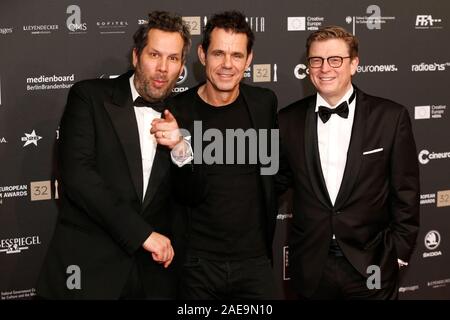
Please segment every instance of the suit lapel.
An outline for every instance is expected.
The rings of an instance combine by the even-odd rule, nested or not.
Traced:
[[[350,195],[357,180],[362,160],[362,145],[365,134],[366,122],[368,109],[367,106],[367,101],[365,101],[364,94],[355,87],[356,93],[356,102],[355,113],[350,143],[347,155],[347,159],[344,174],[339,192],[336,199],[335,206],[339,207],[343,205]]]
[[[120,141],[126,157],[130,174],[137,194],[140,200],[143,192],[142,163],[139,135],[136,119],[132,102],[131,93],[129,85],[129,77],[133,74],[129,72],[118,78],[113,93],[112,101],[103,103],[109,115],[115,130]]]
[[[249,112],[251,121],[252,123],[252,127],[255,129],[259,129],[266,128],[267,130],[267,125],[266,125],[261,117],[264,113],[257,109],[261,106],[259,101],[260,97],[254,95],[252,96],[250,91],[246,89],[245,85],[240,84],[240,91],[244,99],[244,100]]]
[[[248,109],[252,126],[255,130],[264,129],[272,129],[268,125],[268,121],[262,117],[266,114],[261,108],[261,104],[268,104],[260,101],[261,97],[254,94],[252,94],[251,90],[248,90],[244,84],[240,84],[240,91],[244,99],[246,105]],[[267,208],[270,208],[271,192],[271,176],[261,175],[261,179],[265,197],[267,206]],[[270,139],[270,135],[266,138]]]
[[[309,174],[311,184],[315,193],[320,201],[326,206],[331,208],[331,201],[329,197],[322,171],[318,146],[317,125],[317,115],[315,111],[315,103],[316,99],[311,99],[308,104],[306,114],[304,142],[306,163]]]
[[[165,177],[170,167],[170,153],[168,149],[164,146],[158,145],[156,151],[147,188],[142,207],[143,211],[150,204],[158,189],[161,183]]]

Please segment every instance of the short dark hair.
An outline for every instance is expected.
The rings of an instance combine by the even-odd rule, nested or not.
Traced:
[[[147,44],[147,38],[148,32],[152,29],[156,29],[168,32],[178,32],[182,38],[184,43],[183,48],[183,60],[185,60],[188,52],[190,48],[191,42],[189,28],[186,23],[182,20],[181,16],[164,11],[153,11],[148,14],[148,23],[141,25],[135,33],[133,37],[134,41],[134,47],[137,51],[137,55],[140,56],[143,50]]]
[[[345,41],[348,47],[351,58],[354,58],[358,56],[358,39],[352,34],[343,28],[339,26],[326,26],[310,34],[307,39],[306,46],[306,53],[309,57],[309,52],[312,42],[317,41],[323,41],[331,39],[341,39]]]
[[[246,19],[244,14],[238,11],[226,11],[220,13],[214,14],[208,21],[204,29],[202,43],[202,47],[205,53],[206,53],[210,44],[210,40],[211,34],[214,28],[224,29],[227,31],[231,31],[235,33],[243,33],[247,35],[247,53],[251,53],[254,41],[254,34],[251,29]]]

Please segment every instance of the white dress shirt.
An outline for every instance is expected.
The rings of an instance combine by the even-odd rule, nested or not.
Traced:
[[[356,96],[349,105],[349,114],[347,119],[343,118],[336,114],[332,114],[329,120],[325,123],[317,116],[317,125],[318,143],[321,165],[324,178],[331,202],[334,205],[341,185],[347,159],[347,155],[350,142],[353,123],[356,105]],[[354,90],[353,86],[335,106],[331,106],[317,93],[316,110],[314,111],[318,112],[319,106],[325,106],[330,108],[334,108],[344,101],[348,101]],[[408,265],[408,263],[398,258],[399,267]],[[335,239],[334,233],[332,238]]]
[[[138,128],[142,161],[143,175],[143,196],[142,201],[143,201],[146,193],[154,159],[156,153],[157,143],[156,139],[153,134],[150,133],[152,120],[156,118],[161,118],[161,113],[156,111],[151,108],[141,107],[134,107],[135,114]],[[188,152],[182,156],[174,154],[174,150],[171,151],[171,156],[173,163],[180,167],[190,162],[193,157],[192,149],[188,141],[190,137],[186,137],[185,140],[189,147]],[[129,80],[133,102],[140,96],[134,85],[134,73]]]
[[[337,114],[332,114],[329,120],[325,123],[317,116],[318,148],[319,150],[321,167],[330,199],[334,206],[340,188],[347,160],[347,154],[350,142],[356,103],[356,97],[349,105],[349,111],[348,118],[343,118]],[[330,108],[334,108],[344,101],[348,101],[354,90],[352,86],[335,106],[330,106],[320,94],[317,94],[316,108],[315,111],[318,111],[319,106],[324,106]]]

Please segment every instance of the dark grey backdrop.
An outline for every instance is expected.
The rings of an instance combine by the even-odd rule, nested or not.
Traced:
[[[177,90],[182,91],[202,80],[202,70],[197,62],[196,49],[206,16],[225,9],[238,9],[246,14],[256,35],[254,61],[244,81],[273,89],[278,95],[280,108],[311,93],[313,89],[306,77],[304,43],[308,34],[317,27],[333,24],[344,26],[359,37],[361,66],[353,81],[366,92],[395,100],[405,105],[410,110],[421,166],[421,228],[416,249],[408,269],[402,270],[401,299],[450,299],[450,199],[449,86],[449,22],[450,2],[445,0],[376,1],[361,0],[316,1],[194,1],[171,0],[163,1],[135,0],[61,1],[51,0],[33,1],[1,0],[0,6],[0,299],[28,298],[34,295],[34,285],[52,233],[57,212],[57,197],[53,155],[58,135],[58,123],[64,107],[68,89],[74,82],[88,78],[109,77],[120,74],[128,69],[132,35],[149,11],[157,9],[177,12],[188,19],[193,30],[193,48],[187,62],[187,76]],[[280,209],[274,250],[277,283],[288,299],[288,249],[285,245],[286,229],[292,214],[286,194],[286,202]]]

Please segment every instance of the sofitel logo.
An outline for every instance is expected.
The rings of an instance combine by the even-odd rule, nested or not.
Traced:
[[[97,21],[97,26],[99,29],[100,34],[124,34],[125,30],[128,26],[128,22],[123,20],[115,20],[113,21],[106,20],[102,21]]]
[[[81,10],[79,6],[77,5],[69,5],[66,10],[66,14],[70,14],[66,21],[66,25],[69,30],[69,34],[77,34],[86,33],[87,29],[87,24],[81,22]]]

